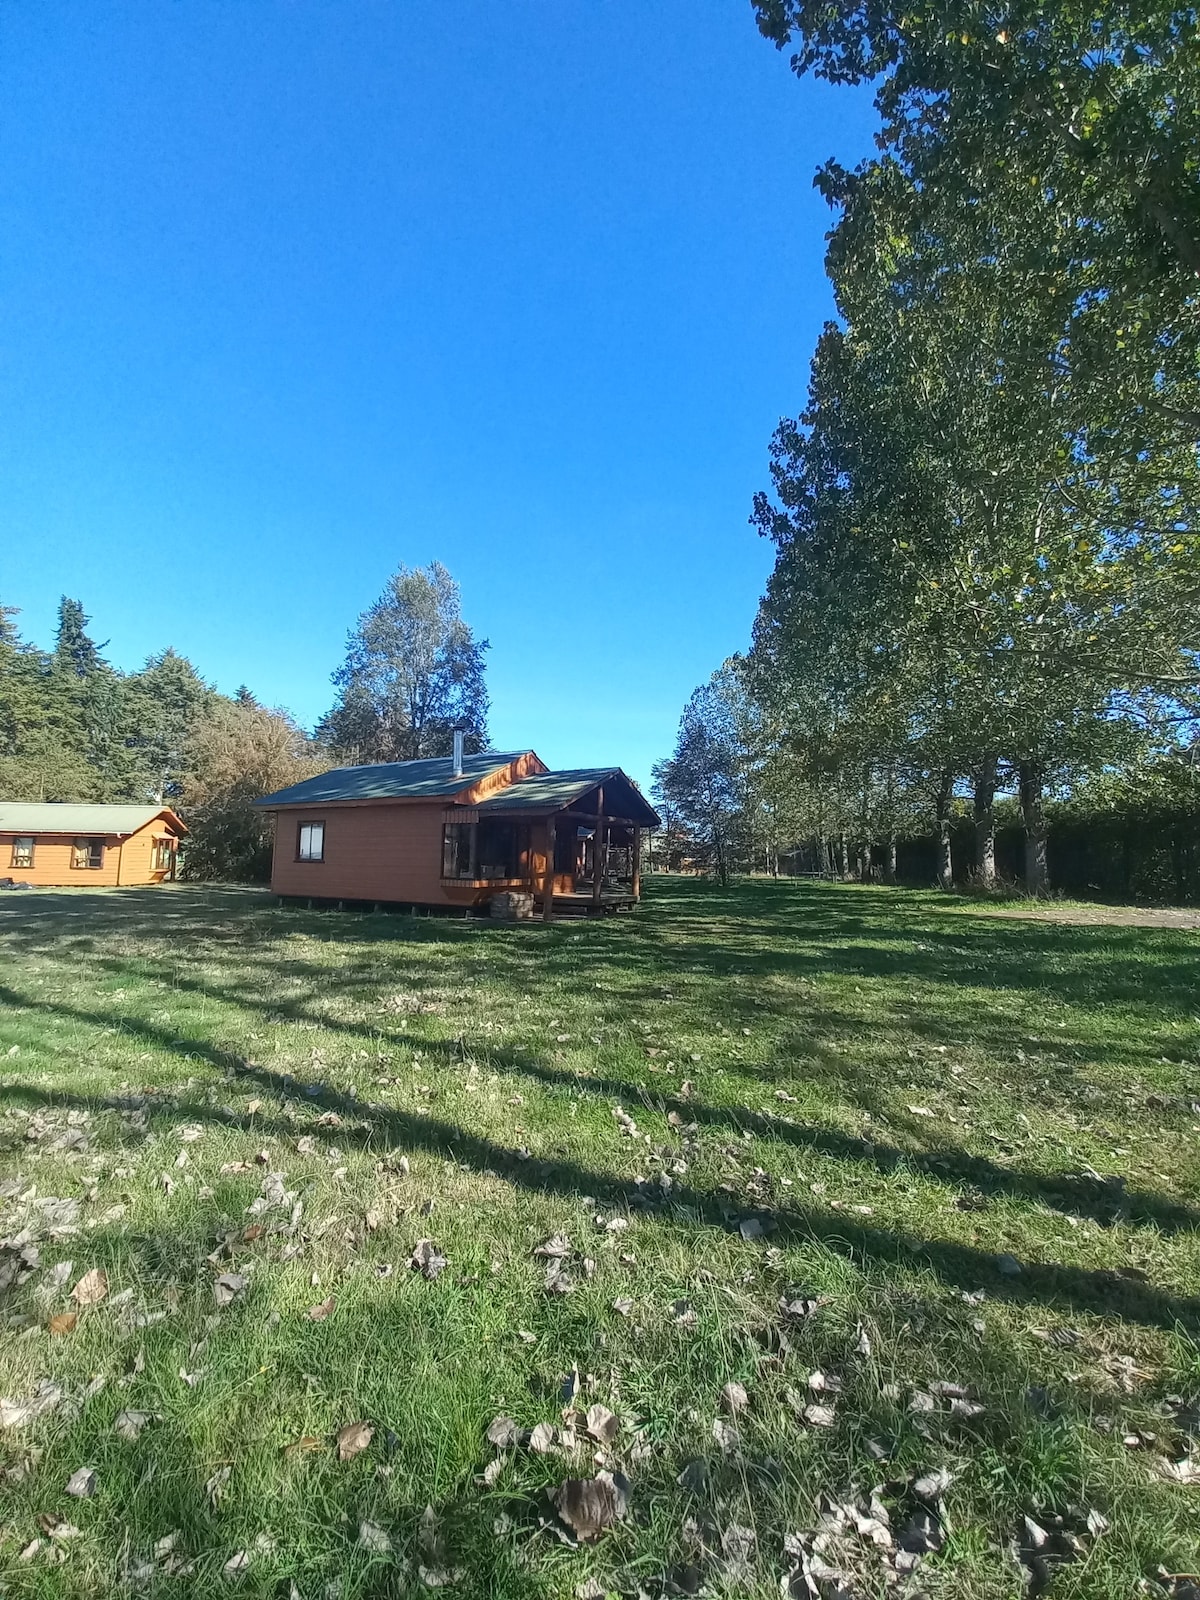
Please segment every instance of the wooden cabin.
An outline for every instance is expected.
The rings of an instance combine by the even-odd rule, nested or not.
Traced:
[[[485,909],[497,895],[511,894],[518,905],[530,896],[543,916],[569,910],[596,912],[631,908],[640,898],[641,835],[660,820],[631,779],[617,767],[551,772],[532,750],[337,768],[257,801],[275,815],[275,831],[271,887],[282,898],[308,902],[400,905],[462,910]]]
[[[188,829],[168,806],[50,802],[38,803],[0,801],[0,883],[50,887],[143,886],[175,879],[179,844]]]

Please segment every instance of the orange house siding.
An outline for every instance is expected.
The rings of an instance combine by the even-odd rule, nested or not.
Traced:
[[[348,801],[282,808],[276,813],[271,880],[272,891],[283,896],[465,907],[487,899],[506,884],[496,880],[483,887],[467,882],[444,882],[441,878],[444,812],[453,803],[476,804],[524,777],[547,770],[531,751],[455,795],[430,800]],[[324,822],[324,860],[317,862],[297,860],[299,827],[307,822]],[[540,874],[545,866],[544,833],[534,862]],[[506,880],[511,886],[524,880]]]
[[[12,866],[14,840],[28,834],[0,833],[0,876],[35,886],[52,887],[89,887],[145,885],[159,881],[162,874],[152,871],[154,836],[167,837],[170,831],[159,817],[128,837],[95,834],[88,837],[103,838],[105,846],[103,864],[99,869],[72,867],[74,836],[34,835],[33,865],[30,869]]]
[[[460,907],[483,903],[504,888],[526,886],[529,878],[481,882],[443,880],[441,876],[445,800],[438,802],[386,801],[329,803],[323,807],[283,809],[276,816],[271,885],[274,894],[290,897]],[[324,859],[319,862],[297,860],[299,827],[309,822],[324,822]],[[530,857],[533,886],[541,892],[546,868],[546,824],[536,820],[532,825]],[[571,874],[555,874],[554,892],[567,893],[575,886]]]
[[[431,802],[334,803],[309,809],[284,810],[277,813],[271,885],[275,893],[290,896],[427,904],[468,905],[475,896],[441,882],[443,801]],[[302,822],[324,822],[324,859],[318,863],[297,860],[298,831]]]

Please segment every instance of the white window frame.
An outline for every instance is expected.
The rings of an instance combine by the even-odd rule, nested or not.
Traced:
[[[305,863],[322,863],[324,858],[325,824],[323,820],[299,822],[297,840],[297,861]]]

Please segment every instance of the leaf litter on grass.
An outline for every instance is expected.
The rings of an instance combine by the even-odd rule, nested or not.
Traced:
[[[1093,1469],[1111,1488],[1100,1500],[1106,1512],[1114,1486],[1112,1452],[1131,1452],[1161,1506],[1164,1560],[1173,1503],[1187,1492],[1194,1461],[1184,1430],[1151,1413],[1143,1391],[1154,1402],[1182,1381],[1137,1377],[1132,1366],[1114,1366],[1100,1393],[1100,1359],[1090,1344],[1099,1322],[1119,1326],[1118,1315],[1080,1305],[1060,1320],[1077,1325],[1082,1342],[1030,1344],[1031,1324],[1045,1323],[1054,1334],[1062,1330],[1045,1309],[1038,1313],[1037,1267],[1009,1279],[996,1264],[1005,1254],[1024,1264],[1054,1260],[1053,1210],[1001,1193],[987,1208],[960,1211],[952,1204],[963,1185],[923,1171],[920,1151],[886,1156],[893,1164],[881,1177],[872,1150],[887,1152],[888,1119],[864,1096],[861,1125],[850,1074],[864,1068],[845,1032],[828,1019],[821,1026],[840,1047],[829,1054],[841,1076],[816,1081],[830,1086],[829,1105],[814,1117],[814,1132],[859,1153],[834,1154],[807,1143],[810,1129],[757,1119],[765,1099],[777,1113],[794,1109],[753,1079],[777,1069],[771,1051],[778,1040],[786,1082],[799,1092],[798,1052],[816,1061],[805,1040],[793,1050],[786,1029],[804,1029],[813,996],[787,977],[773,977],[755,987],[754,1040],[741,1028],[733,979],[716,979],[709,956],[695,952],[696,976],[675,971],[670,1000],[655,998],[656,1012],[669,1008],[678,1025],[653,1065],[665,1069],[652,1078],[637,1078],[621,1032],[631,1031],[644,1070],[635,965],[623,1016],[571,1021],[572,1038],[561,1042],[574,1087],[552,1085],[525,1075],[518,1114],[531,1163],[514,1168],[504,1154],[515,1142],[503,1120],[514,1069],[489,1055],[493,1042],[521,1047],[521,998],[474,1012],[469,979],[442,1011],[408,1013],[409,1041],[357,1032],[353,1007],[343,1000],[342,974],[334,985],[315,963],[304,979],[302,1004],[313,1016],[307,1020],[303,1033],[290,1025],[248,1044],[263,1070],[292,1084],[270,1094],[255,1145],[232,1124],[207,1123],[204,1139],[191,1141],[189,1166],[174,1167],[170,1129],[200,1125],[207,1069],[193,1056],[185,1068],[197,1082],[156,1132],[153,1094],[143,1130],[147,1179],[154,1180],[164,1165],[174,1174],[172,1194],[153,1192],[164,1217],[214,1184],[217,1196],[199,1201],[222,1226],[252,1206],[249,1221],[213,1266],[253,1281],[255,1311],[303,1319],[334,1299],[333,1293],[306,1311],[293,1286],[314,1276],[338,1286],[337,1316],[307,1340],[304,1362],[313,1368],[311,1385],[256,1349],[254,1320],[240,1312],[222,1318],[219,1332],[193,1327],[186,1249],[154,1277],[139,1267],[135,1254],[104,1254],[110,1271],[136,1287],[114,1317],[71,1301],[78,1321],[75,1337],[59,1337],[52,1359],[67,1366],[95,1348],[93,1333],[139,1340],[135,1317],[162,1316],[161,1331],[176,1342],[175,1365],[199,1380],[195,1393],[180,1386],[183,1414],[196,1404],[221,1405],[239,1348],[245,1351],[250,1423],[247,1460],[261,1459],[272,1403],[259,1407],[258,1393],[279,1395],[291,1422],[292,1446],[285,1433],[269,1437],[275,1459],[340,1452],[326,1407],[345,1417],[370,1406],[381,1439],[392,1406],[412,1405],[403,1375],[409,1348],[442,1352],[429,1370],[413,1371],[431,1394],[428,1416],[439,1428],[454,1408],[447,1403],[445,1377],[460,1375],[479,1410],[467,1431],[478,1447],[486,1416],[508,1409],[525,1420],[530,1393],[566,1406],[561,1424],[536,1411],[491,1449],[456,1463],[472,1493],[501,1499],[515,1520],[520,1562],[530,1562],[535,1580],[543,1574],[537,1542],[523,1543],[521,1508],[543,1495],[546,1478],[565,1471],[570,1482],[601,1482],[588,1471],[621,1471],[648,1438],[650,1466],[635,1468],[652,1476],[654,1518],[617,1517],[598,1533],[581,1537],[557,1512],[552,1520],[571,1538],[637,1559],[642,1573],[689,1575],[715,1586],[787,1577],[778,1561],[785,1529],[774,1485],[779,1470],[787,1481],[803,1463],[802,1482],[825,1497],[793,1535],[798,1550],[787,1572],[801,1571],[801,1556],[843,1574],[848,1589],[860,1562],[867,1592],[880,1591],[889,1573],[911,1561],[918,1581],[937,1567],[942,1583],[985,1529],[993,1559],[1012,1563],[1013,1528],[1024,1530],[1023,1516],[1069,1545],[1053,1515],[1065,1517],[1067,1533],[1089,1543],[1099,1537],[1082,1512],[1076,1524],[1062,1500],[1056,1514],[1045,1508],[1051,1501],[1001,1504],[1001,1494],[983,1491],[970,1463],[974,1454],[1007,1447],[1019,1461],[1043,1414],[1023,1393],[1040,1387],[1055,1424],[1096,1456]],[[1070,1240],[1083,1267],[1090,1253],[1115,1269],[1134,1242],[1151,1287],[1178,1271],[1187,1256],[1187,1233],[1137,1234],[1120,1218],[1103,1234],[1084,1221]],[[98,1200],[76,1200],[39,1211],[39,1236],[45,1249],[48,1228],[87,1239],[89,1225],[108,1213],[103,1182],[111,1181],[131,1210],[103,1225],[119,1236],[144,1228],[142,1176],[125,1152],[111,1157],[126,1173],[102,1180]],[[440,1241],[423,1241],[453,1269],[436,1294],[419,1283],[385,1280],[383,1253],[403,1263],[407,1246],[393,1239],[397,1218],[417,1216],[421,1199],[436,1200]],[[400,1428],[400,1439],[338,1477],[356,1495],[365,1481],[417,1483],[416,1505],[445,1491],[428,1467],[414,1478],[413,1463],[425,1460],[422,1432]],[[420,939],[358,944],[357,937],[329,943],[322,923],[319,937],[305,940],[306,960],[345,959],[351,984],[354,964],[420,959],[424,949],[442,952],[443,931],[422,929]],[[433,1130],[434,1150],[419,1159],[423,1195],[397,1192],[394,1202],[385,1185],[401,1178],[394,1158],[379,1155],[388,1118],[417,1108],[411,1120],[419,1136]],[[6,1383],[8,1415],[21,1413],[5,1442],[28,1438],[54,1462],[57,1447],[30,1405],[37,1366]],[[301,1183],[272,1172],[271,1148],[290,1148],[329,1109],[328,1094],[346,1095],[336,1102],[339,1121],[325,1121]],[[113,1494],[111,1474],[141,1433],[137,1460],[159,1448],[159,1427],[110,1437],[86,1455],[104,1469],[104,1497]],[[929,1266],[936,1261],[943,1218],[953,1248],[976,1251],[978,1272],[945,1294]],[[370,1525],[407,1544],[412,1523],[394,1519],[385,1503],[340,1502],[353,1530]],[[935,1082],[897,1083],[895,1101],[936,1107],[940,1127],[953,1104]],[[693,1101],[684,1117],[670,1106],[670,1065],[703,1055],[705,1067],[679,1098]],[[1171,1335],[1145,1328],[1131,1349],[1138,1373],[1155,1373]],[[872,1260],[873,1238],[914,1236],[920,1248],[915,1266],[898,1253],[885,1268]],[[970,1076],[997,1096],[1013,1093],[1011,1056],[1000,1070],[970,1062]],[[473,1171],[455,1121],[495,1149],[492,1174]],[[586,1188],[595,1202],[590,1207],[555,1191],[556,1170],[587,1170]],[[438,1562],[422,1563],[435,1580],[444,1573],[472,1572],[477,1554],[455,1548]],[[47,1269],[22,1258],[12,1285],[18,1296],[50,1283]],[[221,1559],[247,1558],[248,1583],[262,1554],[247,1533],[228,1539]],[[811,949],[801,918],[771,948],[770,960],[782,964],[798,944]],[[689,1037],[685,1012],[728,1005],[718,1026]],[[987,1289],[986,1337],[962,1314],[961,1298]],[[478,1061],[471,1101],[438,1053],[446,1042],[446,1061]],[[370,1115],[354,1111],[377,1072],[394,1080]],[[1107,1561],[1124,1561],[1128,1577],[1125,1520],[1104,1534]],[[822,979],[823,1005],[832,1016],[839,1004],[836,950]],[[552,1291],[543,1295],[543,1271],[517,1270],[518,1259],[536,1240]],[[346,1035],[308,1024],[335,997]],[[122,1398],[129,1412],[151,1413],[154,1389],[133,1387]],[[571,931],[582,952],[597,938],[624,940],[623,927]],[[585,1236],[596,1252],[594,1285],[580,1251],[550,1252]],[[51,1368],[63,1381],[64,1416],[82,1393],[82,1379]],[[676,1549],[656,1521],[671,1499],[677,1506]],[[691,1555],[678,1530],[691,1506],[700,1532]],[[885,1548],[872,1509],[875,1480],[889,1531],[891,1554]],[[965,1542],[948,1538],[943,1498],[950,1498],[956,1522],[970,1536]],[[588,1424],[594,1406],[617,1421],[613,1438]],[[939,1472],[960,1472],[932,1501],[926,1480]],[[843,1207],[827,1243],[821,1217],[835,1198]],[[88,1131],[93,1152],[103,1151],[108,1134],[101,1118]],[[875,1219],[857,1244],[850,1219],[854,1211]],[[745,1408],[720,1398],[722,1384],[740,1383]],[[636,1228],[637,1254],[618,1252],[618,1234]],[[630,1133],[612,1111],[613,1101],[636,1110]],[[241,1445],[219,1436],[215,1450],[233,1460]],[[129,1371],[129,1356],[114,1356],[110,1383]],[[881,1029],[880,1048],[889,1042],[886,1002],[873,1024]],[[252,1031],[263,1025],[239,1003],[222,1014],[245,1016]],[[1012,1145],[996,1166],[1019,1168],[1019,1146]],[[917,1471],[913,1455],[929,1446],[945,1447],[946,1466],[932,1448]],[[1033,1118],[1041,1090],[1035,1081],[1022,1108]],[[804,1222],[797,1238],[788,1212],[796,1196]],[[373,1128],[374,1150],[356,1149],[359,1130]],[[832,1413],[832,1425],[803,1417],[809,1406]],[[567,1392],[561,1372],[584,1368],[598,1375],[574,1378]],[[46,1183],[64,1202],[77,1192],[64,1182]],[[215,1091],[216,1107],[242,1102],[221,1087]],[[1102,1152],[1087,1148],[1093,1170],[1106,1170]],[[729,952],[739,949],[733,924],[722,934]],[[560,1275],[574,1281],[566,1297],[552,1287]],[[588,1087],[588,1072],[606,1081],[600,1096]],[[158,1279],[177,1298],[156,1303]],[[884,1097],[890,1087],[884,1075],[868,1086]],[[272,1119],[291,1120],[292,1131],[271,1132]],[[52,1302],[41,1306],[34,1321],[45,1328]],[[470,930],[472,946],[491,937],[491,930]],[[1179,1572],[1183,1564],[1178,1543],[1167,1569]],[[753,1502],[741,1500],[743,1482],[755,1484]],[[1105,1432],[1092,1421],[1105,1411],[1112,1426]],[[1087,1562],[1072,1561],[1086,1588]],[[927,1351],[945,1345],[944,1359],[927,1359]],[[45,1293],[64,1292],[69,1272]],[[151,1346],[151,1368],[159,1364],[162,1346]],[[616,985],[595,992],[602,1007]],[[803,1091],[806,1116],[817,1091]],[[708,1424],[721,1424],[719,1437],[707,1439]],[[1131,1142],[1115,1124],[1111,1140]],[[213,1277],[201,1278],[198,1288],[206,1296]],[[1139,1575],[1154,1583],[1153,1561]],[[415,1261],[414,1277],[433,1282]],[[363,1544],[364,1555],[392,1558]],[[353,1369],[353,1388],[337,1372]]]

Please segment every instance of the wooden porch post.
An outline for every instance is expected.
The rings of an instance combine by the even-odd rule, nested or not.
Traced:
[[[602,786],[598,791],[597,816],[593,845],[593,886],[592,899],[593,907],[599,907],[601,903],[602,888],[604,875],[604,865],[606,856],[604,802],[604,791]]]
[[[633,832],[632,865],[632,894],[635,901],[640,900],[641,865],[641,842],[642,830],[635,826]]]
[[[555,818],[552,813],[546,820],[546,866],[543,896],[543,921],[550,922],[552,918],[556,829]]]

